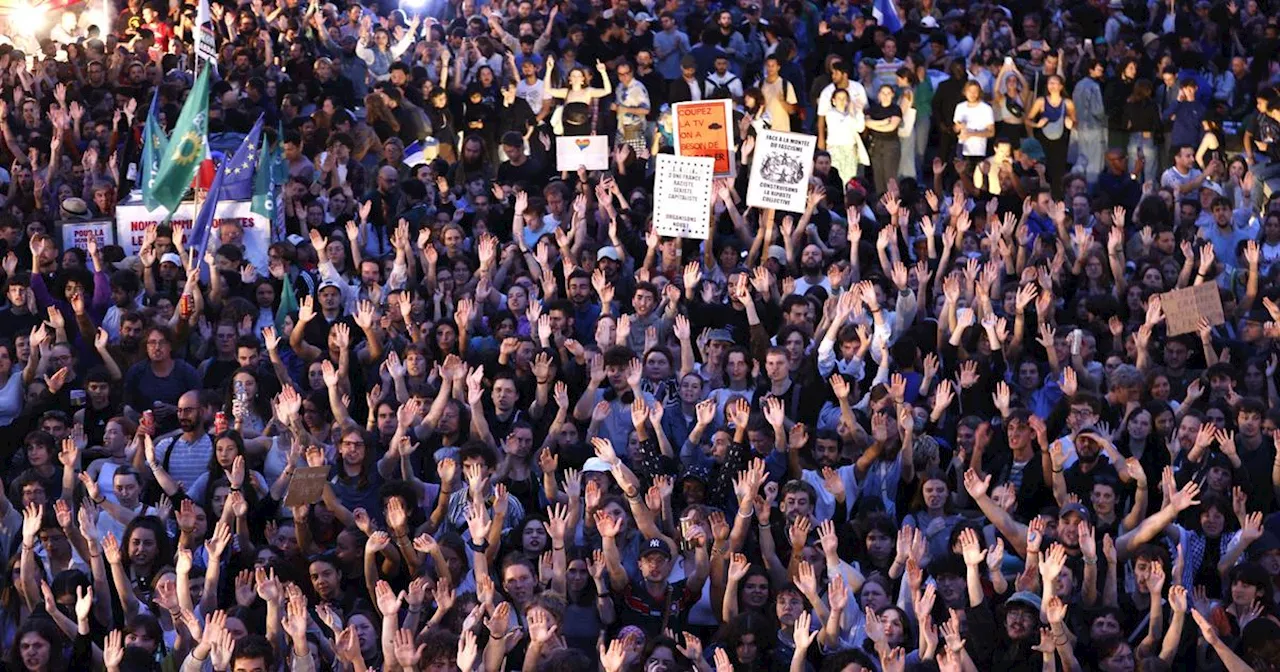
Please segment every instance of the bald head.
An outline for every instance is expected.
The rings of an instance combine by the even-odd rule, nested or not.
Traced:
[[[180,397],[177,405],[178,423],[183,433],[189,435],[203,433],[204,425],[202,408],[199,391],[192,390],[185,393]]]

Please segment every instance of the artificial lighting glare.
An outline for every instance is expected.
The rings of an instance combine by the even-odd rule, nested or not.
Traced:
[[[27,3],[23,3],[16,6],[10,14],[10,25],[27,35],[35,35],[44,28],[47,21],[45,9]]]

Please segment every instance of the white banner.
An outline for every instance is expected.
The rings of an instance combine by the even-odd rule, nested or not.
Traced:
[[[816,147],[816,137],[810,135],[764,130],[757,134],[746,201],[747,206],[800,213],[805,211],[808,191],[808,184],[813,168],[813,158]]]
[[[108,219],[89,221],[68,221],[57,223],[56,227],[61,230],[62,245],[60,249],[64,251],[73,247],[78,247],[87,251],[89,241],[94,239],[100,248],[115,243],[113,220]]]
[[[580,166],[588,170],[607,170],[609,166],[609,140],[607,136],[576,136],[556,137],[556,149],[557,171],[566,172],[576,172]]]
[[[226,221],[236,221],[242,226],[246,259],[257,267],[260,275],[266,276],[267,270],[267,251],[272,241],[270,220],[251,212],[251,201],[224,201],[217,203],[214,223],[215,227]],[[118,205],[116,209],[116,238],[126,255],[136,255],[140,247],[145,231],[149,225],[163,222],[168,213],[163,207],[150,212],[140,203],[125,205]],[[184,201],[170,222],[171,226],[190,231],[196,212],[194,201]],[[218,245],[217,228],[211,234],[209,249],[215,253]]]
[[[653,226],[655,231],[662,236],[708,240],[710,233],[710,217],[713,198],[713,182],[715,171],[715,159],[711,157],[683,157],[660,153],[657,157],[655,180]]]
[[[197,60],[216,61],[217,57],[216,42],[213,30],[213,21],[208,0],[199,0],[197,8],[195,49]]]

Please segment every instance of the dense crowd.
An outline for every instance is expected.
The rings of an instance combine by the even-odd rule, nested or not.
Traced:
[[[1044,3],[853,0],[594,2],[494,0],[208,2],[216,59],[195,58],[204,7],[130,0],[58,11],[9,14],[0,47],[0,243],[5,304],[0,313],[0,588],[0,670],[38,672],[413,670],[886,672],[1280,670],[1280,282],[1280,22],[1276,0],[1048,0]],[[211,73],[207,134],[230,148],[261,127],[257,171],[278,171],[269,239],[228,217],[207,234],[157,215],[136,240],[111,223],[104,238],[63,235],[137,210],[150,123],[172,133],[202,69]],[[653,227],[656,157],[676,151],[675,103],[731,99],[734,175],[715,180],[707,240],[662,237]],[[803,213],[746,207],[756,137],[767,130],[811,134],[818,143]],[[605,137],[608,169],[558,170],[558,137]],[[218,199],[203,175],[190,198]]]

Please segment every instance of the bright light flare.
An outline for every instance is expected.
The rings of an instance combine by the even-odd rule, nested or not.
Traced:
[[[47,8],[29,4],[24,3],[14,6],[8,17],[10,26],[25,35],[36,35],[45,29],[48,19],[46,12]]]

